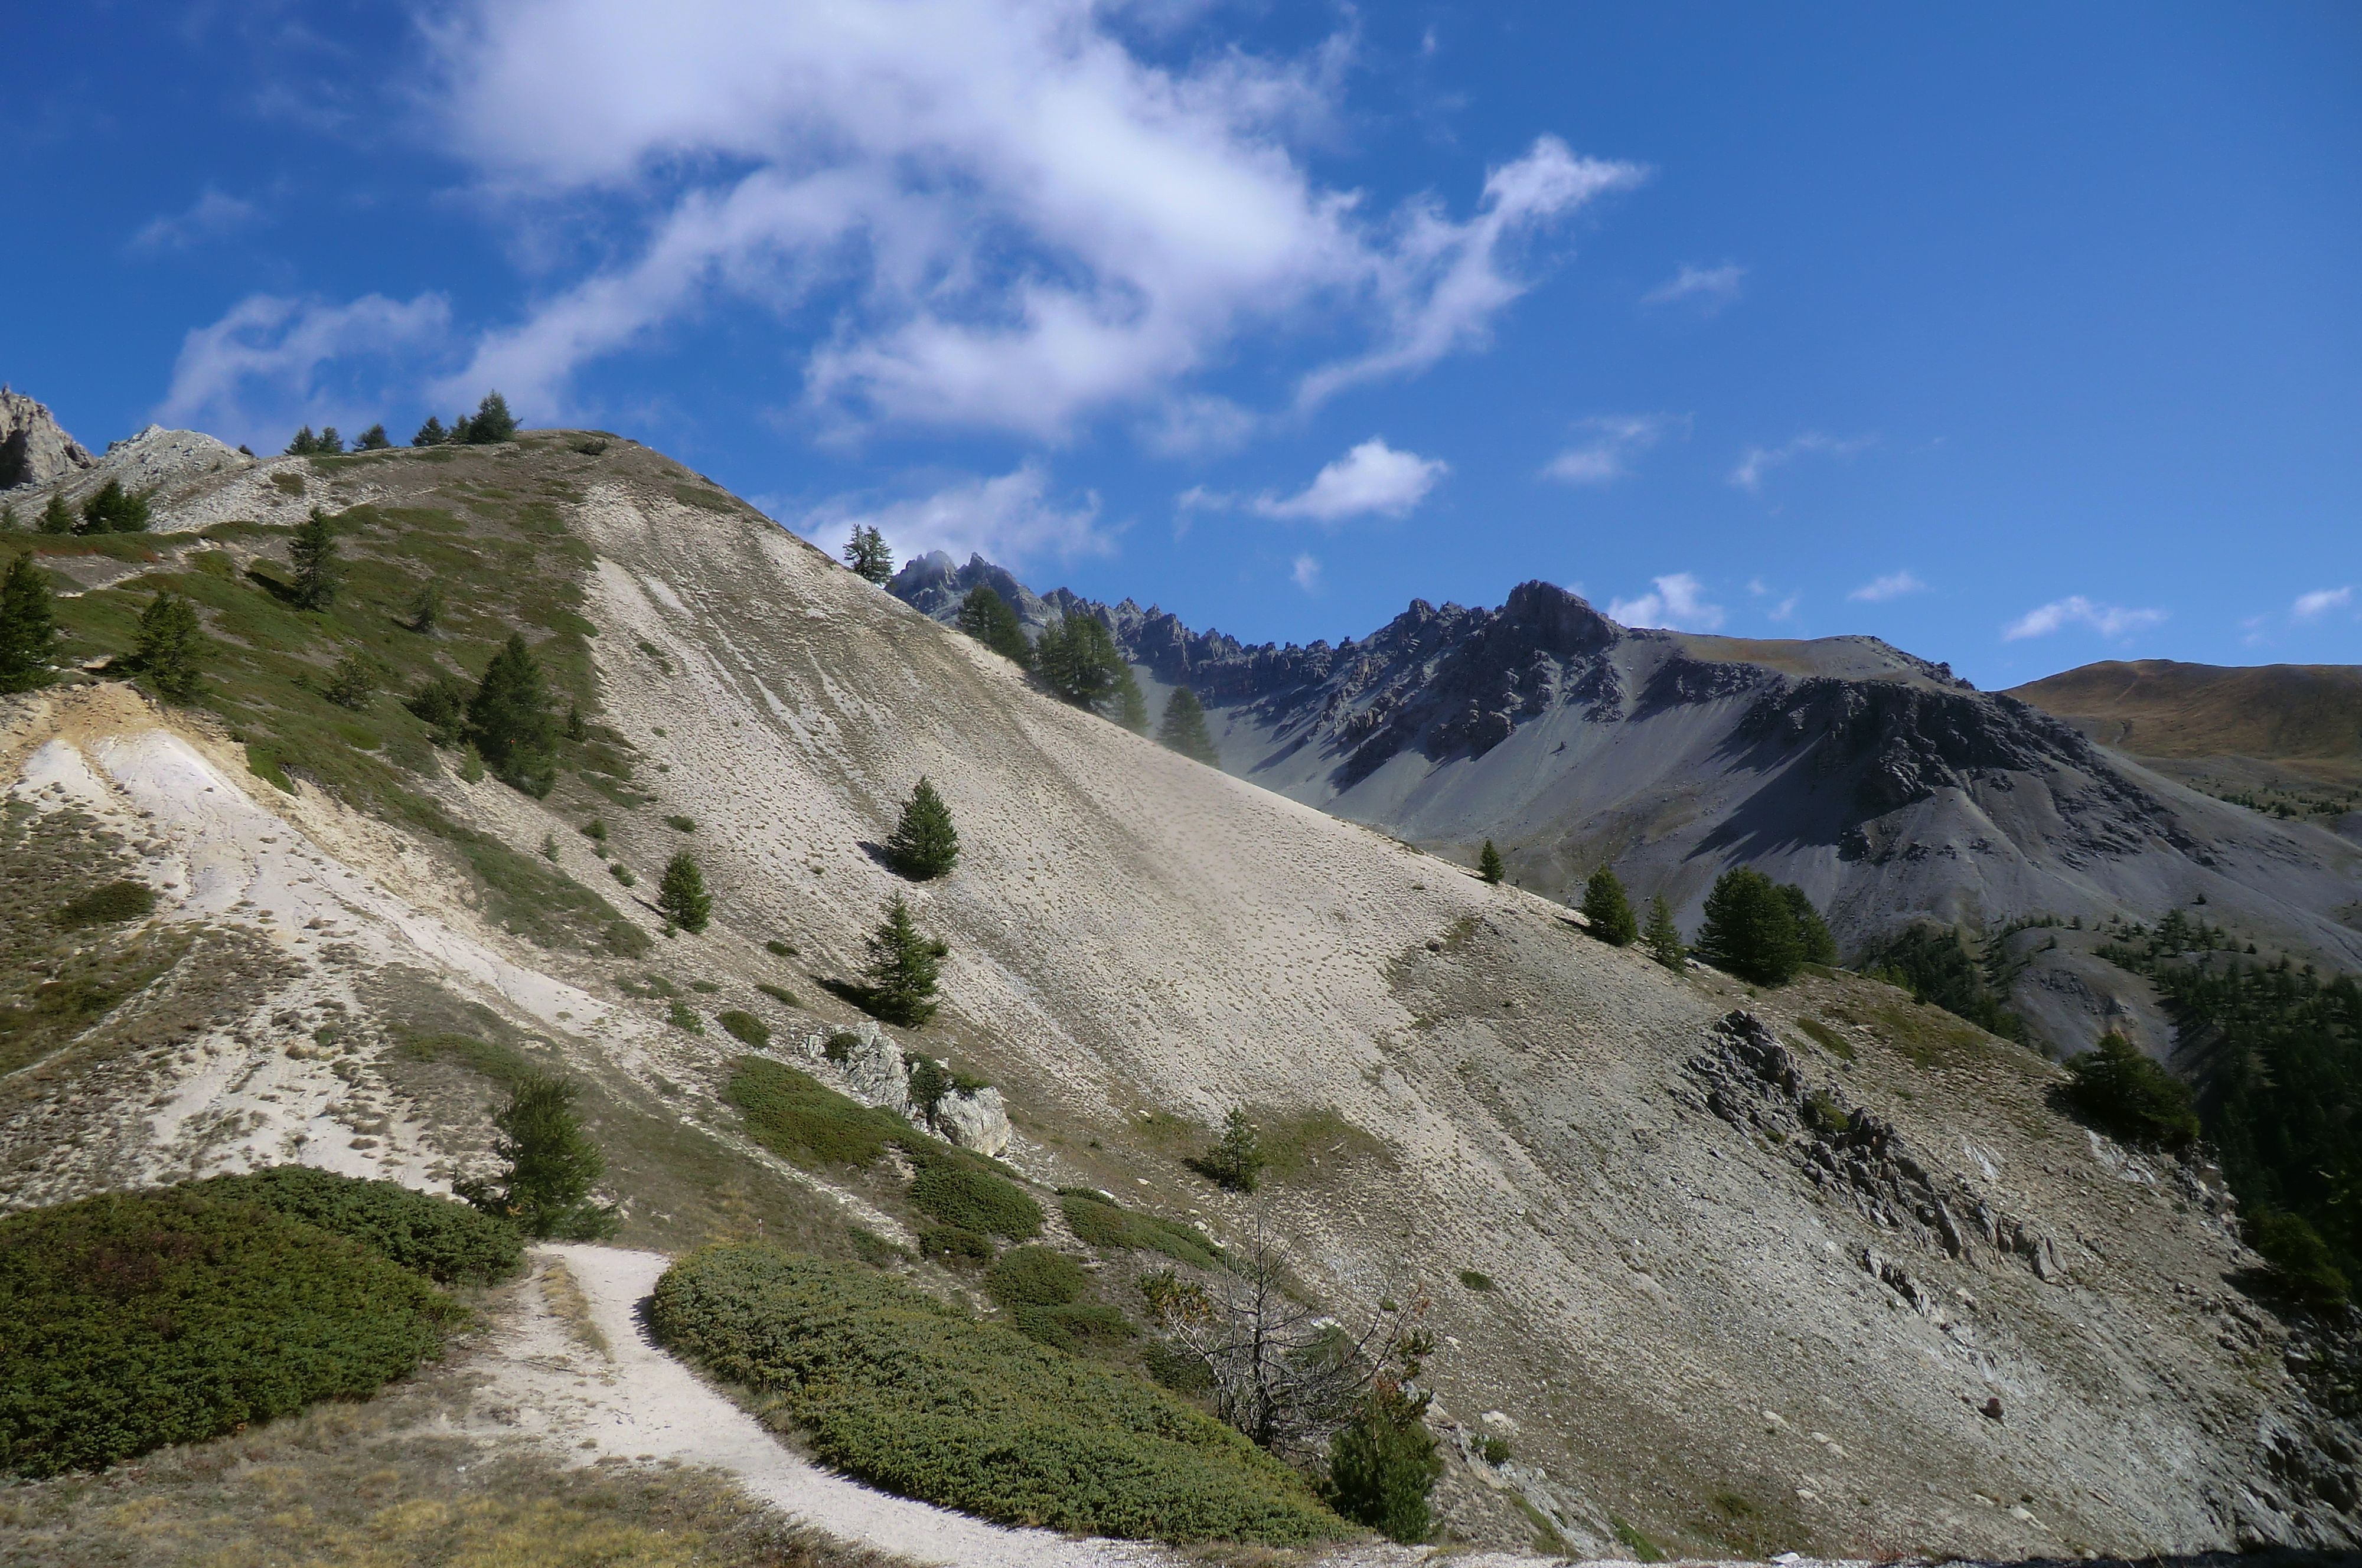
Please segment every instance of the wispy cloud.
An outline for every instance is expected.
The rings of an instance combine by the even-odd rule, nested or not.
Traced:
[[[1321,569],[1320,562],[1309,553],[1300,553],[1293,559],[1291,579],[1299,589],[1308,594],[1315,593],[1319,591]]]
[[[2354,602],[2354,590],[2350,586],[2304,592],[2295,600],[2290,613],[2297,620],[2314,620],[2337,610],[2348,608]]]
[[[1307,488],[1288,497],[1265,494],[1251,502],[1253,511],[1268,517],[1334,525],[1357,516],[1371,515],[1397,518],[1408,514],[1450,469],[1444,461],[1390,447],[1381,437],[1372,437],[1322,468]]]
[[[208,185],[190,207],[180,213],[155,216],[133,236],[128,248],[135,252],[149,253],[182,249],[224,237],[254,222],[261,214],[258,204]]]
[[[1776,623],[1783,623],[1791,619],[1800,601],[1800,595],[1792,593],[1778,597],[1773,589],[1759,579],[1753,579],[1746,585],[1749,595],[1759,600],[1778,599],[1778,602],[1762,610],[1766,618]]]
[[[1882,575],[1850,591],[1848,595],[1849,600],[1869,602],[1882,602],[1925,590],[1926,585],[1907,569]]]
[[[1078,502],[1062,506],[1051,501],[1049,474],[1041,464],[1030,460],[1005,476],[960,480],[928,495],[880,503],[855,497],[838,498],[810,510],[794,525],[832,550],[841,545],[855,526],[876,526],[902,560],[941,548],[959,559],[977,553],[1005,566],[1050,556],[1061,560],[1114,553],[1114,538],[1098,525],[1099,500],[1088,492]]]
[[[1839,458],[1849,457],[1875,444],[1875,436],[1834,437],[1818,432],[1808,431],[1778,447],[1749,447],[1728,478],[1731,484],[1753,493],[1760,493],[1765,474],[1803,456],[1820,456]]]
[[[1654,577],[1650,591],[1633,599],[1614,598],[1607,612],[1610,618],[1629,626],[1669,628],[1708,633],[1718,628],[1726,619],[1723,608],[1705,601],[1704,585],[1694,575],[1684,572]]]
[[[2119,638],[2159,624],[2168,618],[2168,612],[2158,609],[2136,609],[2100,603],[2078,594],[2036,607],[2003,629],[2003,640],[2016,640],[2051,635],[2071,624],[2081,624],[2109,639]]]
[[[1734,262],[1727,261],[1709,268],[1683,263],[1673,275],[1641,297],[1645,305],[1659,306],[1689,300],[1706,314],[1716,313],[1740,296],[1747,268]]]
[[[414,385],[417,364],[447,341],[451,315],[444,296],[426,293],[404,303],[374,293],[343,304],[264,294],[248,295],[214,323],[187,333],[176,360],[170,388],[155,416],[161,422],[211,430],[226,438],[277,442],[272,431],[291,430],[299,422],[341,421],[355,425],[391,398],[390,388]]]
[[[1606,485],[1630,473],[1630,459],[1655,445],[1675,422],[1665,414],[1595,416],[1577,422],[1583,439],[1557,455],[1540,469],[1544,477],[1579,486]]]

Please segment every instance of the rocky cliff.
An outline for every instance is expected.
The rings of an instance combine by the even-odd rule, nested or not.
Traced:
[[[31,485],[44,485],[94,466],[91,454],[63,431],[47,406],[7,387],[0,387],[0,491]]]

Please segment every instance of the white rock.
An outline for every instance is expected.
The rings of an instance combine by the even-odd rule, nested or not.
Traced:
[[[997,1088],[988,1087],[975,1091],[957,1091],[944,1096],[935,1110],[936,1131],[954,1143],[988,1156],[997,1156],[1008,1147],[1011,1132],[1003,1097]]]

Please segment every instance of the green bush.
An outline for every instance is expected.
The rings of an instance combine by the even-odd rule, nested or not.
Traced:
[[[2308,1307],[2336,1308],[2350,1298],[2350,1284],[2336,1265],[2328,1244],[2304,1218],[2284,1210],[2263,1207],[2250,1211],[2243,1222],[2244,1240],[2270,1264],[2269,1290]]]
[[[943,1224],[1003,1236],[1012,1241],[1027,1241],[1039,1234],[1045,1220],[1039,1205],[1021,1187],[989,1172],[966,1164],[946,1153],[926,1160],[911,1189],[910,1201],[918,1210]]]
[[[1331,1441],[1329,1500],[1345,1517],[1380,1530],[1394,1540],[1409,1544],[1426,1540],[1433,1527],[1427,1496],[1444,1468],[1434,1437],[1423,1422],[1426,1396],[1407,1396],[1396,1387],[1374,1390]]]
[[[726,1032],[742,1042],[758,1050],[767,1047],[771,1037],[770,1030],[759,1018],[745,1010],[733,1009],[718,1012],[716,1020]]]
[[[1494,1282],[1488,1275],[1477,1270],[1466,1269],[1459,1272],[1458,1277],[1464,1287],[1475,1292],[1490,1292],[1494,1287]]]
[[[153,911],[158,899],[153,889],[142,882],[117,879],[82,895],[61,906],[54,919],[61,929],[72,930],[93,925],[117,923],[144,917]]]
[[[889,1277],[857,1265],[798,1257],[758,1243],[708,1248],[672,1266],[657,1286],[649,1319],[659,1341],[717,1377],[777,1397],[778,1416],[800,1427],[822,1459],[884,1489],[1015,1525],[1169,1540],[1231,1540],[1293,1546],[1336,1537],[1343,1530],[1289,1469],[1217,1421],[1125,1371],[1057,1353],[1001,1326],[981,1322]]]
[[[866,1167],[877,1161],[889,1145],[911,1131],[897,1118],[858,1103],[792,1068],[758,1057],[740,1058],[723,1098],[741,1111],[750,1133],[764,1146],[802,1168],[817,1170],[832,1166]]]
[[[184,1189],[99,1197],[0,1220],[0,1468],[38,1476],[102,1465],[170,1443],[195,1441],[292,1412],[326,1397],[363,1397],[433,1354],[460,1311],[423,1279],[356,1242],[250,1202],[220,1202]]]
[[[348,1238],[396,1264],[439,1283],[488,1284],[515,1272],[523,1259],[523,1241],[514,1226],[457,1200],[415,1191],[391,1181],[357,1179],[304,1165],[280,1165],[243,1175],[219,1176],[191,1184],[186,1190],[210,1200],[254,1204]]]
[[[767,982],[756,982],[756,989],[782,1005],[790,1008],[798,1008],[801,1005],[796,994],[785,988]]]
[[[1044,1246],[1018,1246],[1000,1255],[984,1279],[987,1294],[1008,1313],[1010,1324],[1032,1341],[1076,1352],[1093,1342],[1116,1344],[1133,1337],[1137,1330],[1118,1309],[1094,1298],[1087,1273],[1070,1257]]]
[[[921,1254],[957,1263],[989,1263],[993,1257],[995,1249],[990,1238],[977,1232],[953,1226],[922,1228],[918,1234]]]
[[[1148,1250],[1200,1268],[1217,1268],[1223,1259],[1219,1248],[1196,1230],[1182,1223],[1123,1209],[1098,1194],[1073,1191],[1061,1194],[1061,1209],[1071,1230],[1083,1243],[1103,1250]]]
[[[2134,1142],[2156,1143],[2176,1151],[2189,1147],[2200,1136],[2201,1127],[2190,1089],[2122,1036],[2113,1032],[2103,1037],[2094,1051],[2079,1055],[2066,1065],[2074,1080],[2068,1093],[2073,1103],[2103,1126]]]

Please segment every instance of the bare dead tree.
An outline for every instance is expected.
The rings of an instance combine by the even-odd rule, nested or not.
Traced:
[[[1168,1269],[1142,1282],[1149,1311],[1175,1348],[1207,1369],[1217,1415],[1266,1450],[1287,1454],[1317,1453],[1373,1390],[1416,1375],[1418,1361],[1433,1350],[1433,1337],[1423,1326],[1429,1302],[1422,1292],[1401,1305],[1383,1298],[1356,1330],[1290,1291],[1284,1260],[1272,1236],[1266,1214],[1259,1207],[1248,1242],[1232,1252],[1228,1272],[1189,1280]]]

